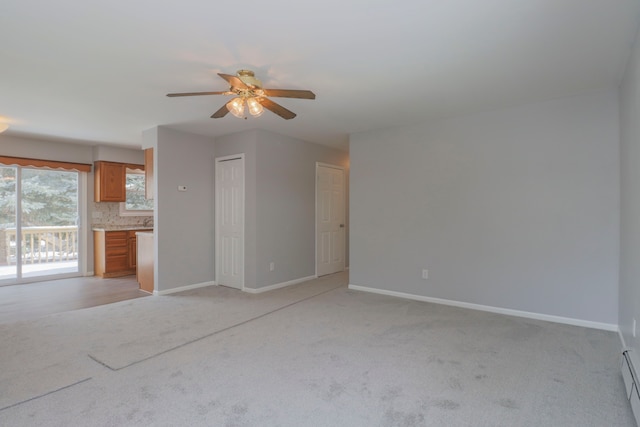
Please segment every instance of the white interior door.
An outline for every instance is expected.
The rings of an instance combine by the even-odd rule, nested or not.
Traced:
[[[317,277],[345,270],[345,192],[344,171],[341,167],[317,164],[316,173],[316,267]]]
[[[239,289],[243,289],[244,283],[244,181],[245,174],[244,169],[244,159],[242,155],[216,159],[216,267],[216,280],[217,284]]]

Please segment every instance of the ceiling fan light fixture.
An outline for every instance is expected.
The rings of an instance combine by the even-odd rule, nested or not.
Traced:
[[[205,95],[235,95],[236,97],[227,102],[210,117],[216,119],[224,117],[230,112],[236,117],[246,119],[245,112],[245,103],[249,110],[249,114],[254,117],[259,117],[266,109],[286,120],[294,119],[297,115],[269,98],[274,97],[309,99],[316,99],[315,94],[308,90],[286,89],[266,89],[262,87],[262,82],[256,78],[252,70],[238,70],[236,76],[218,72],[218,76],[225,80],[229,85],[229,89],[225,91],[172,93],[167,94],[168,97],[196,96]]]
[[[261,116],[263,114],[264,110],[263,106],[258,102],[256,98],[252,97],[247,99],[247,104],[249,111],[249,112],[252,116],[257,117]]]
[[[227,107],[231,113],[232,114],[236,117],[240,118],[244,118],[244,100],[241,98],[235,98],[227,104]]]

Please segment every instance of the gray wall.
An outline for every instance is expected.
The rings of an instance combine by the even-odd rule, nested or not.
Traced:
[[[619,326],[626,345],[640,351],[640,340],[632,334],[633,318],[640,322],[640,119],[640,41],[636,40],[633,53],[629,61],[620,89],[621,168],[621,241],[620,264],[620,307]]]
[[[120,147],[102,146],[96,146],[93,153],[94,161],[108,161],[124,163],[139,164],[144,164],[144,151],[140,150],[134,150]]]
[[[446,120],[440,120],[421,125],[352,135],[350,142],[351,168],[351,255],[350,283],[357,285],[418,295],[616,325],[618,317],[619,185],[619,142],[616,92],[599,93]],[[429,280],[421,280],[421,271],[429,268]]]
[[[213,177],[214,141],[210,138],[159,127],[154,152],[155,235],[156,239],[155,289],[158,291],[214,281]],[[181,192],[176,189],[180,185],[187,186],[187,192]]]
[[[14,136],[3,134],[0,137],[0,154],[10,156],[89,164],[99,160],[106,161],[140,164],[144,164],[144,152],[140,150],[109,146],[100,145],[96,146],[68,142],[41,140]]]
[[[316,162],[321,162],[348,167],[348,153],[266,131],[257,131],[256,194],[257,223],[256,254],[256,288],[272,285],[315,275],[315,184]],[[269,262],[275,262],[274,272],[269,271]]]
[[[245,215],[246,219],[245,236],[245,287],[255,289],[315,275],[315,162],[321,162],[348,166],[348,153],[263,130],[253,130],[216,138],[216,157],[245,153]],[[269,262],[275,262],[275,271],[269,272]]]
[[[5,134],[0,134],[0,154],[8,156],[51,160],[57,161],[92,164],[94,160],[93,155],[94,147],[87,145],[39,140],[39,139],[18,137]]]

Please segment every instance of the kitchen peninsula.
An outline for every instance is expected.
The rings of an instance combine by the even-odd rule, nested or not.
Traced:
[[[141,290],[151,293],[154,291],[154,233],[149,231],[137,231],[137,267],[136,276]]]

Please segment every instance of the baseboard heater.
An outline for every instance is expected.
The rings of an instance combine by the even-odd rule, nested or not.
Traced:
[[[621,368],[622,376],[624,381],[626,394],[629,401],[636,421],[636,425],[640,424],[639,422],[640,418],[640,393],[639,389],[640,385],[639,378],[634,367],[633,358],[629,349],[622,352],[622,364]]]

